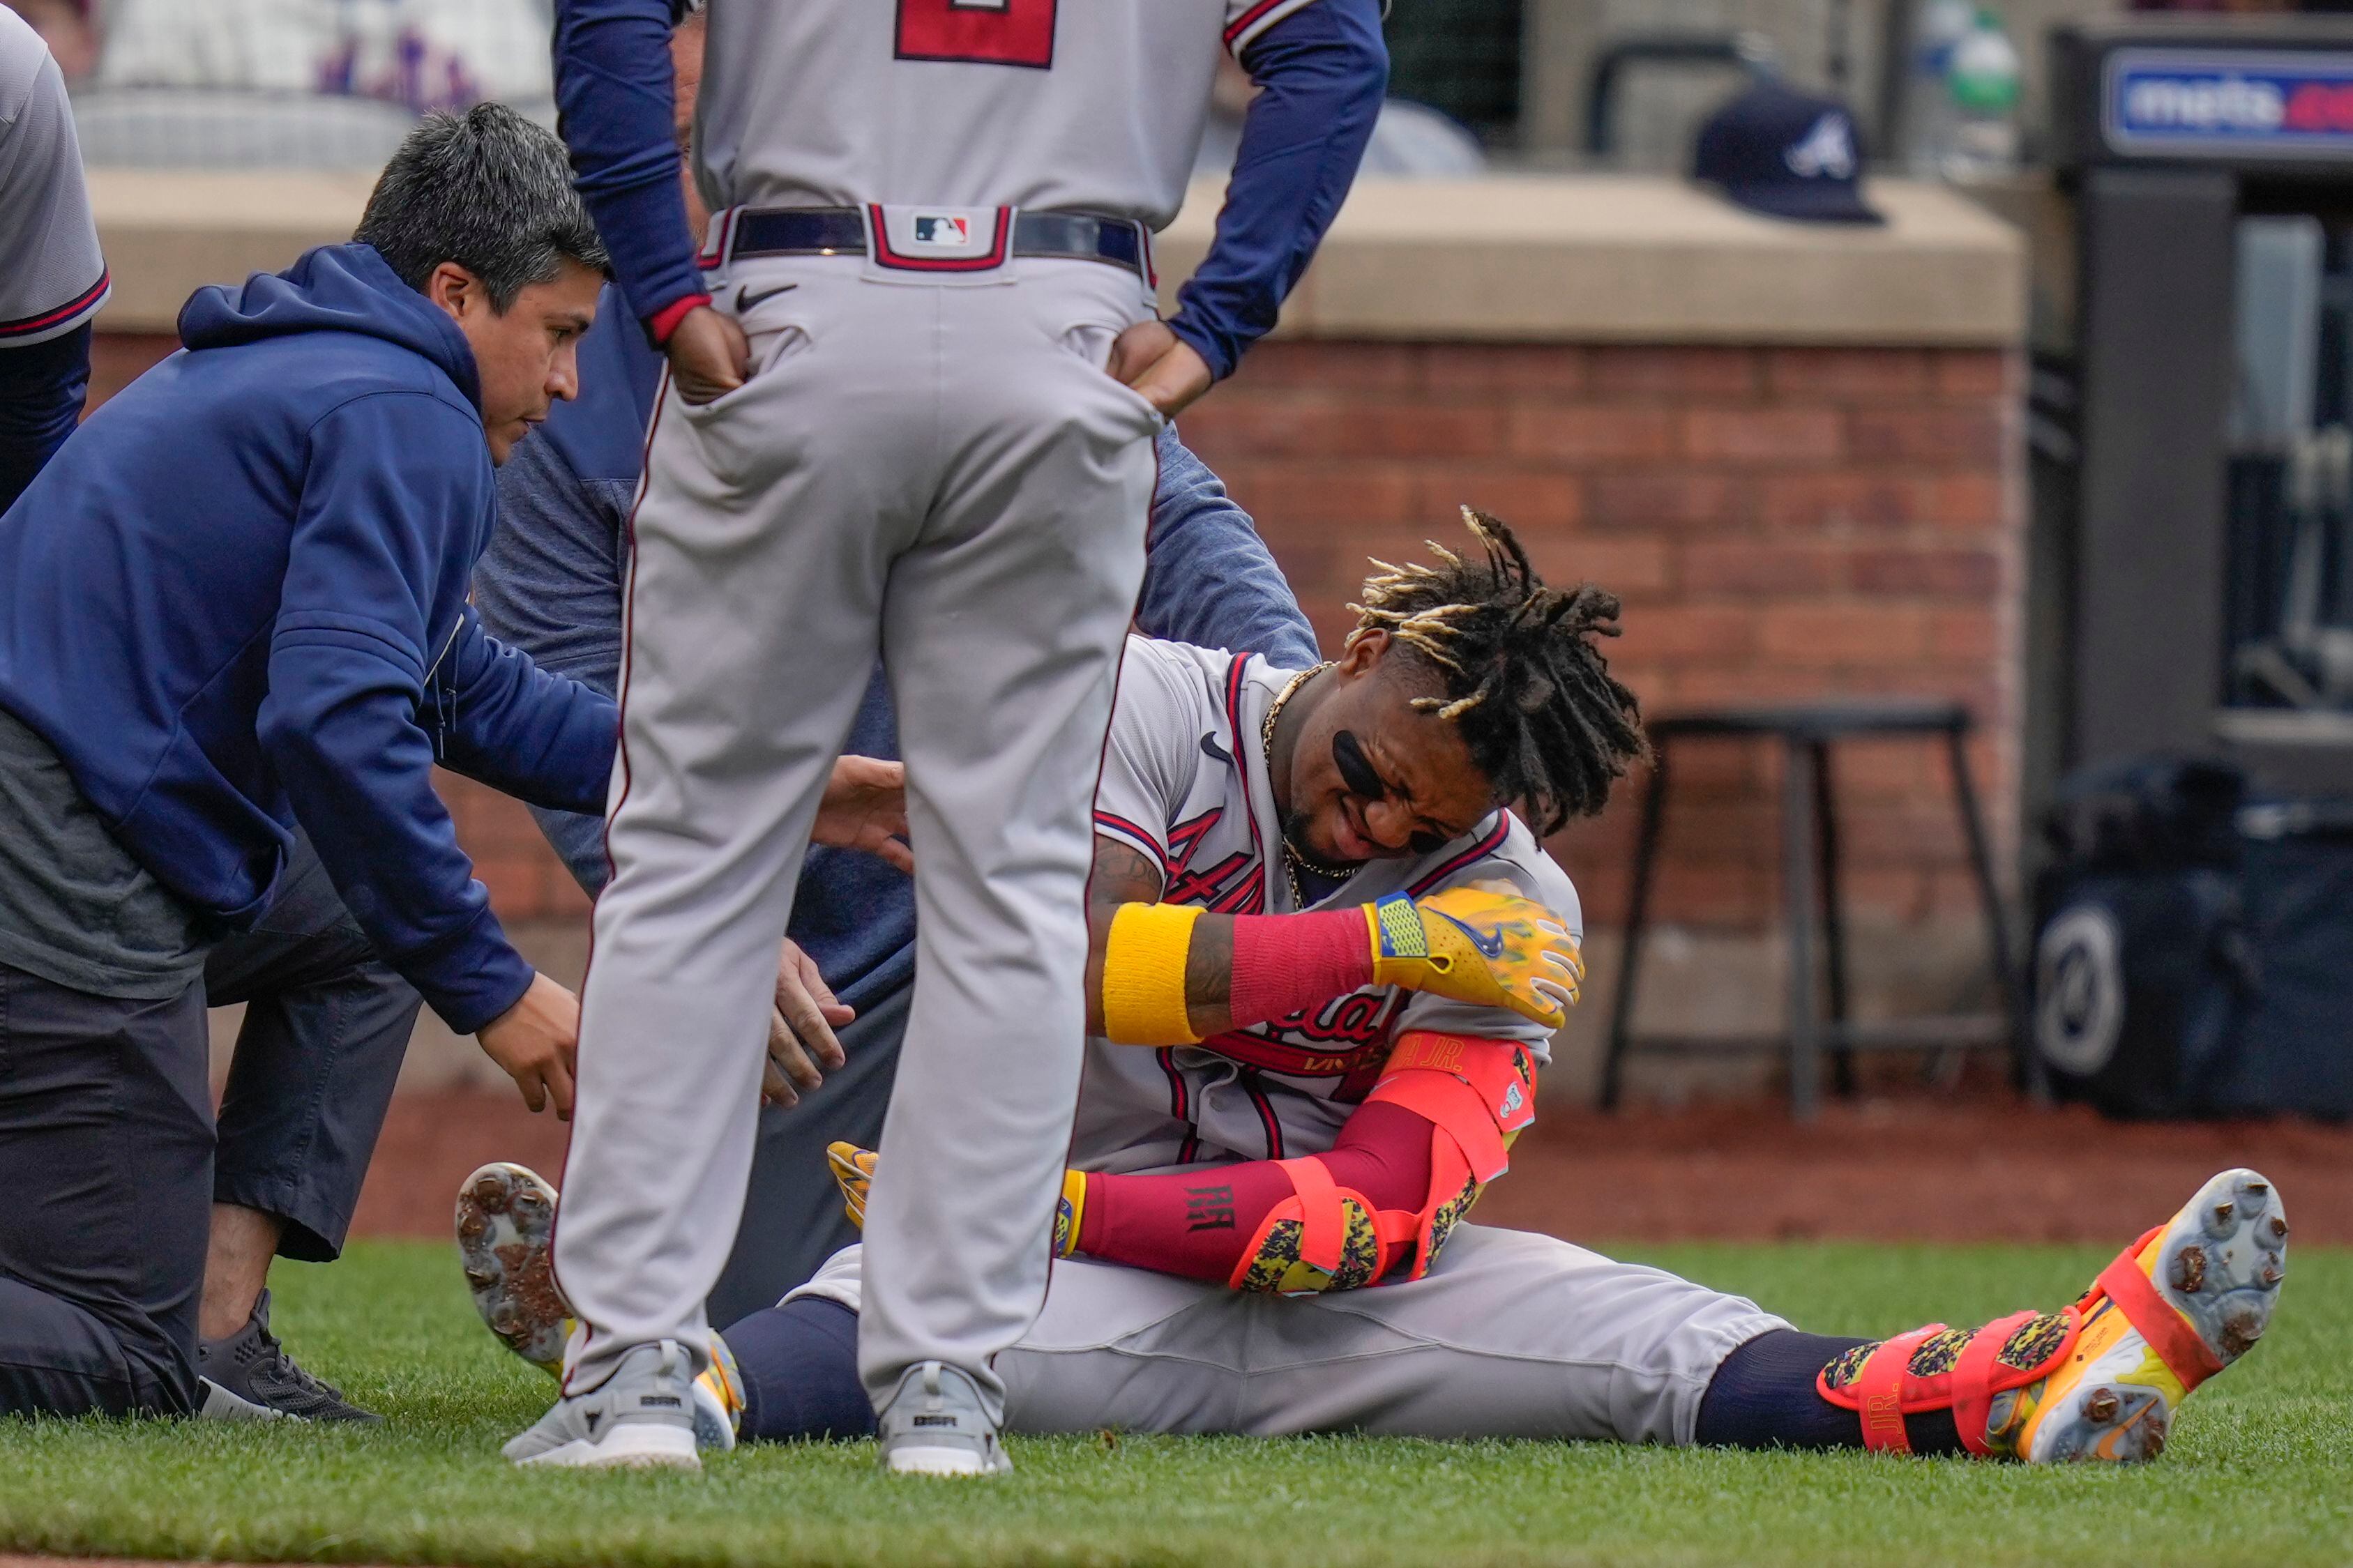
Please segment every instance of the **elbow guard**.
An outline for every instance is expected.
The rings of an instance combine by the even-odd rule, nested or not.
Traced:
[[[1293,1183],[1293,1195],[1271,1210],[1229,1282],[1237,1290],[1300,1295],[1422,1278],[1451,1233],[1487,1184],[1505,1172],[1509,1144],[1533,1119],[1535,1070],[1525,1048],[1514,1042],[1415,1032],[1401,1038],[1366,1103],[1381,1100],[1409,1110],[1430,1124],[1431,1180],[1417,1209],[1377,1210],[1358,1192],[1337,1185],[1318,1156],[1279,1163]]]
[[[1190,1029],[1186,991],[1186,972],[1194,925],[1203,911],[1197,906],[1130,903],[1122,905],[1114,914],[1103,951],[1101,1005],[1106,1037],[1115,1044],[1154,1047],[1198,1044],[1200,1037]]]

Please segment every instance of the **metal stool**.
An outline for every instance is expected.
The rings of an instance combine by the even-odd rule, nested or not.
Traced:
[[[1857,700],[1785,708],[1725,709],[1661,719],[1648,727],[1656,758],[1646,792],[1603,1077],[1601,1104],[1613,1110],[1620,1100],[1626,1056],[1638,1047],[1701,1054],[1788,1048],[1792,1116],[1809,1121],[1819,1109],[1820,1053],[1831,1051],[1840,1093],[1852,1092],[1852,1052],[1862,1049],[1948,1049],[2008,1046],[2016,1074],[2025,1073],[2018,977],[1965,750],[1971,717],[1957,702]],[[1633,1037],[1630,1021],[1674,745],[1687,740],[1778,737],[1787,759],[1782,791],[1783,883],[1789,961],[1787,1035],[1758,1037]],[[1929,1016],[1861,1026],[1849,1021],[1845,922],[1838,878],[1838,845],[1830,773],[1830,747],[1836,740],[1906,735],[1944,738],[1973,872],[1979,887],[2000,1013]],[[1817,1014],[1814,977],[1816,874],[1821,888],[1827,1017]]]

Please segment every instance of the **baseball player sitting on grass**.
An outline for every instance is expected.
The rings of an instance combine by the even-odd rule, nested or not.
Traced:
[[[1014,1429],[1547,1436],[1742,1446],[1854,1447],[2046,1461],[2151,1458],[2187,1392],[2245,1352],[2267,1325],[2283,1274],[2286,1227],[2280,1196],[2253,1171],[2227,1171],[2126,1251],[2072,1307],[1870,1342],[1803,1333],[1746,1300],[1543,1237],[1464,1223],[1533,1115],[1535,1078],[1580,978],[1577,894],[1533,833],[1594,812],[1644,747],[1634,695],[1609,675],[1594,638],[1616,632],[1617,600],[1599,588],[1549,589],[1501,522],[1466,512],[1481,549],[1373,576],[1342,658],[1305,671],[1144,638],[1128,648],[1098,802],[1088,979],[1091,1052],[1053,1240],[1057,1267],[1041,1319],[1000,1362]],[[707,1443],[866,1435],[874,1420],[854,1367],[860,1261],[849,1247],[776,1306],[737,1321],[696,1395]],[[562,1300],[521,1254],[498,1313],[561,1329]],[[839,1144],[834,1163],[854,1216],[876,1166],[873,1154]],[[543,1184],[508,1216],[507,1237],[543,1255]]]

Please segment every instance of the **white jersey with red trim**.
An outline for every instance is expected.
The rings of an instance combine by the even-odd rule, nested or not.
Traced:
[[[699,174],[711,206],[853,205],[870,202],[1073,209],[1135,218],[1162,228],[1178,210],[1206,123],[1219,48],[1239,52],[1268,27],[1314,0],[710,0],[709,41],[695,134]]]
[[[1124,1173],[1203,1162],[1289,1158],[1324,1152],[1373,1084],[1396,1039],[1410,1029],[1522,1040],[1540,1064],[1548,1060],[1549,1030],[1516,1014],[1386,986],[1368,986],[1304,1013],[1219,1036],[1196,1047],[1155,1049],[1090,1040],[1071,1163],[1085,1170]],[[1164,875],[1163,900],[1235,914],[1294,913],[1261,731],[1267,710],[1293,675],[1257,658],[1132,637],[1125,653],[1096,803],[1095,831],[1149,858]],[[1419,897],[1453,885],[1502,880],[1553,910],[1581,942],[1581,910],[1571,880],[1514,814],[1499,811],[1430,856],[1369,862],[1313,909],[1352,908],[1399,891]]]

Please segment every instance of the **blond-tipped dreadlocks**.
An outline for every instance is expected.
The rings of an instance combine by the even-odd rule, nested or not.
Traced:
[[[1567,592],[1548,587],[1537,576],[1524,548],[1503,521],[1465,506],[1462,520],[1482,547],[1483,560],[1468,560],[1430,541],[1439,564],[1398,566],[1376,560],[1379,572],[1364,584],[1358,630],[1383,627],[1409,655],[1441,678],[1443,696],[1415,698],[1414,707],[1454,722],[1499,799],[1525,802],[1538,834],[1553,833],[1571,818],[1599,812],[1613,781],[1648,753],[1635,694],[1610,675],[1594,637],[1618,635],[1619,597],[1588,583]]]

